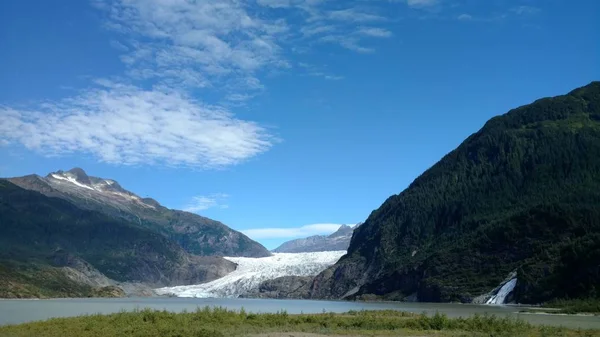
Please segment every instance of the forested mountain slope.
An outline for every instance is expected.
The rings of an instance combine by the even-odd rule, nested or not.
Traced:
[[[55,197],[67,200],[81,208],[100,212],[109,216],[136,223],[151,230],[162,234],[166,237],[175,241],[187,251],[193,254],[202,255],[261,257],[270,255],[269,251],[264,247],[243,234],[228,227],[220,222],[191,213],[178,210],[169,209],[159,204],[156,200],[149,198],[142,198],[120,186],[115,180],[89,176],[80,168],[74,168],[68,171],[61,171],[53,172],[44,177],[33,175],[8,179],[13,183],[25,189],[37,191],[47,196]]]
[[[235,270],[235,264],[220,257],[202,257],[189,254],[176,243],[157,233],[134,223],[108,216],[99,212],[82,209],[65,200],[45,196],[37,192],[23,189],[5,180],[0,179],[0,297],[30,297],[85,296],[99,295],[90,285],[68,277],[62,267],[73,267],[75,263],[90,269],[89,264],[107,277],[120,282],[141,282],[153,286],[195,284],[215,279]]]
[[[354,233],[347,254],[338,263],[319,275],[311,285],[312,298],[352,298],[369,294],[392,299],[416,298],[421,301],[468,301],[493,289],[512,271],[516,271],[518,280],[514,295],[515,301],[523,303],[536,303],[558,298],[600,297],[600,82],[593,82],[566,95],[542,99],[489,120],[481,130],[467,138],[462,144],[421,175],[404,191],[387,199]]]

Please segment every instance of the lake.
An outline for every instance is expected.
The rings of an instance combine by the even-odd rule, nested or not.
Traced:
[[[444,313],[451,317],[465,317],[478,313],[488,313],[500,316],[509,316],[521,318],[531,323],[558,326],[563,326],[571,328],[600,329],[600,317],[588,316],[532,314],[517,313],[522,308],[513,306],[494,306],[463,304],[385,302],[357,302],[335,301],[300,300],[248,299],[218,298],[186,298],[148,297],[150,298],[87,299],[9,300],[0,300],[0,325],[20,323],[47,319],[54,317],[66,317],[98,313],[107,314],[121,311],[147,308],[180,312],[184,310],[193,311],[198,307],[211,306],[219,306],[234,310],[244,309],[249,312],[260,313],[267,313],[285,310],[290,314],[297,313],[346,312],[350,310],[379,310],[390,309],[418,313],[426,312],[430,314],[437,312]]]

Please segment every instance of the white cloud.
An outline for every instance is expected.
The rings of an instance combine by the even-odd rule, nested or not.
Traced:
[[[342,225],[340,224],[323,223],[325,224],[312,224],[299,227],[281,228],[263,228],[242,230],[241,232],[254,240],[263,239],[290,238],[300,238],[315,235],[327,235],[336,231]]]
[[[440,1],[436,0],[406,0],[408,6],[413,7],[426,7],[435,5]]]
[[[359,39],[353,36],[341,35],[328,35],[321,38],[320,41],[325,42],[337,44],[347,49],[360,53],[373,53],[375,49],[362,46]]]
[[[98,86],[82,90],[67,98],[25,108],[0,105],[0,146],[19,143],[27,148],[47,156],[71,154],[87,154],[104,162],[129,165],[148,164],[202,168],[217,168],[236,164],[267,151],[275,141],[273,136],[260,124],[237,118],[227,108],[206,103],[201,100],[202,94],[228,107],[238,107],[267,89],[261,81],[263,76],[291,69],[288,54],[294,51],[306,53],[322,43],[335,44],[356,53],[371,53],[376,50],[367,44],[369,40],[393,37],[393,33],[384,26],[391,21],[391,11],[385,11],[369,2],[337,3],[321,0],[259,0],[250,3],[237,0],[90,0],[94,8],[104,14],[105,26],[119,34],[107,41],[117,51],[126,70],[118,82],[97,81]],[[339,80],[345,77],[321,65],[300,71],[300,76],[311,76],[329,80]],[[412,7],[435,8],[442,0],[400,0]],[[530,6],[521,6],[511,9],[515,15],[535,14],[540,9]],[[463,14],[458,19],[483,20]]]
[[[320,25],[319,24],[315,25],[303,26],[300,30],[301,33],[305,36],[309,37],[311,36],[334,31],[337,29],[336,26],[332,25]]]
[[[345,78],[344,76],[340,76],[328,74],[320,72],[313,72],[309,73],[309,76],[317,77],[321,77],[327,80],[338,81],[336,80],[341,80]]]
[[[541,11],[540,10],[540,9],[536,7],[528,6],[519,6],[511,9],[511,11],[517,14],[518,15],[528,15],[535,14]]]
[[[385,17],[378,15],[361,11],[355,8],[347,8],[349,9],[331,11],[327,14],[330,19],[351,22],[364,22],[385,21],[386,19]]]
[[[192,88],[207,88],[231,92],[263,90],[260,80],[261,71],[287,70],[290,63],[286,58],[287,52],[294,50],[307,50],[325,34],[345,35],[353,32],[356,23],[384,23],[389,20],[384,16],[374,12],[375,7],[350,7],[340,10],[338,5],[322,0],[257,0],[255,5],[234,0],[175,1],[155,0],[94,0],[96,7],[104,11],[107,21],[106,26],[122,34],[122,40],[113,42],[116,48],[122,52],[121,60],[128,67],[127,75],[136,80],[156,81],[160,84],[181,89]],[[362,46],[362,40],[392,36],[391,32],[383,28],[370,27],[351,37],[340,40],[338,44],[349,50],[361,53],[371,53],[374,49]],[[245,78],[252,78],[258,82],[255,87],[242,85]],[[287,20],[295,15],[291,11],[297,11],[299,20]],[[417,0],[407,0],[413,5],[417,5]],[[419,0],[424,4],[432,0]]]
[[[236,164],[268,150],[273,145],[273,137],[261,126],[252,122],[238,119],[223,108],[204,104],[176,90],[166,89],[143,90],[134,86],[104,81],[97,81],[101,86],[86,91],[77,96],[57,102],[47,103],[28,109],[17,109],[0,106],[0,140],[20,143],[27,148],[48,156],[81,153],[91,155],[103,162],[128,165],[149,164],[203,168],[217,168]]]
[[[195,213],[212,208],[219,208],[224,209],[229,207],[225,202],[229,196],[226,194],[220,193],[204,196],[197,196],[193,197],[191,201],[186,205],[183,208],[184,211]]]
[[[277,8],[287,8],[291,6],[292,4],[290,0],[257,0],[257,3],[262,6]]]
[[[468,21],[473,19],[473,17],[471,15],[467,14],[462,14],[458,16],[457,19],[463,21]]]
[[[340,76],[331,74],[323,70],[320,70],[321,67],[311,64],[301,62],[297,64],[300,68],[306,70],[308,76],[316,77],[320,77],[325,79],[328,80],[341,80],[345,78],[344,76]]]
[[[179,1],[147,0],[105,0],[105,13],[107,13],[108,27],[123,34],[124,41],[119,42],[124,53],[121,59],[130,69],[128,73],[136,79],[148,79],[171,85],[179,85],[185,87],[203,87],[231,82],[232,78],[251,76],[265,67],[278,67],[282,65],[282,49],[278,40],[289,30],[284,19],[264,19],[253,13],[243,4],[235,0]],[[273,5],[284,6],[285,1],[263,0]]]
[[[393,33],[388,30],[382,28],[366,27],[362,27],[356,32],[359,34],[367,36],[384,38],[391,37]]]
[[[234,102],[243,102],[248,100],[252,98],[253,97],[252,95],[235,93],[236,94],[230,94],[226,96],[226,100]]]

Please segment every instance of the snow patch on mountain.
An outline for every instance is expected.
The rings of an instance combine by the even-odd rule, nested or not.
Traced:
[[[55,179],[67,181],[72,183],[77,186],[88,189],[92,190],[96,190],[95,189],[87,185],[80,183],[74,178],[70,176],[62,176],[54,174],[52,174],[51,177]]]
[[[88,177],[84,171],[80,169],[74,169],[66,172],[60,171],[52,173],[47,176],[47,181],[56,187],[60,186],[59,190],[71,190],[71,192],[78,194],[84,194],[89,198],[97,198],[114,201],[120,206],[126,207],[127,202],[132,202],[137,206],[141,206],[146,208],[157,209],[154,205],[146,203],[138,196],[121,188],[115,181],[93,177]],[[93,192],[89,192],[77,189],[78,186]],[[66,186],[76,186],[74,190]],[[73,173],[74,170],[77,174]],[[84,183],[89,182],[89,184]]]
[[[294,253],[276,253],[272,256],[260,258],[232,257],[224,257],[238,265],[235,271],[219,279],[207,283],[195,285],[160,288],[155,290],[158,295],[174,295],[178,297],[187,297],[210,298],[230,297],[234,298],[257,289],[260,284],[264,281],[284,276],[312,276],[316,275],[339,260],[347,251],[328,251],[326,252]]]

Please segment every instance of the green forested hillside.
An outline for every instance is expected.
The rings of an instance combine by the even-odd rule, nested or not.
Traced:
[[[317,277],[312,285],[313,297],[353,297],[369,293],[399,300],[411,295],[422,301],[468,301],[493,289],[512,271],[517,271],[518,282],[514,297],[517,302],[535,303],[560,298],[600,297],[600,82],[594,82],[567,95],[539,100],[488,121],[482,129],[474,134],[419,177],[403,192],[388,199],[355,232],[347,255],[334,266]]]
[[[74,168],[66,172],[61,170],[51,173],[45,177],[30,175],[7,179],[12,183],[24,189],[39,192],[46,196],[63,199],[82,209],[93,211],[127,222],[134,223],[162,235],[175,242],[188,252],[195,255],[206,256],[236,256],[259,257],[270,256],[269,251],[264,247],[243,234],[228,227],[223,223],[192,213],[167,208],[159,204],[156,200],[149,198],[141,198],[120,186],[118,182],[113,180],[90,176],[81,168]],[[68,179],[76,179],[79,184],[96,184],[98,189],[81,188],[71,183],[65,183],[64,177]],[[56,180],[56,176],[64,178]],[[105,183],[110,180],[110,184]]]
[[[13,296],[80,296],[91,289],[66,278],[57,267],[61,267],[66,254],[85,261],[113,280],[122,281],[142,282],[152,285],[168,285],[198,283],[220,277],[235,269],[234,264],[221,258],[191,256],[174,242],[157,233],[123,220],[113,218],[94,211],[83,210],[65,200],[47,197],[37,192],[25,190],[5,180],[0,180],[0,288],[6,291],[13,289]],[[0,298],[8,295],[0,293]]]

